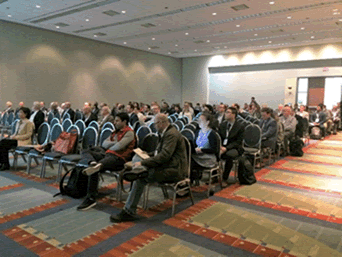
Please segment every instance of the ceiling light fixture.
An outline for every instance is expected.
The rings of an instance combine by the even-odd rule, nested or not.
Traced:
[[[268,41],[268,43],[272,43],[272,41]]]
[[[125,14],[126,12],[127,11],[123,10],[122,13]]]
[[[127,44],[127,42],[123,42],[123,44]]]
[[[178,47],[178,44],[174,45],[177,47]]]
[[[338,9],[333,9],[334,12],[338,11]]]
[[[236,25],[236,27],[240,27],[240,25]]]
[[[61,27],[57,26],[55,27],[58,29]]]
[[[301,30],[305,30],[305,27],[302,27]]]
[[[315,37],[316,36],[311,36],[311,39],[314,39]]]
[[[149,50],[151,50],[150,46],[148,49]]]
[[[36,5],[36,8],[41,8],[41,6],[40,5]]]
[[[292,19],[292,17],[290,16],[288,16],[287,19]]]
[[[258,34],[254,34],[254,36],[258,36]]]
[[[334,12],[333,15],[339,15],[341,13],[339,12]]]
[[[211,41],[209,40],[205,41],[208,43]]]
[[[8,15],[8,17],[12,17],[12,15]]]
[[[155,40],[155,38],[152,38],[152,40]]]
[[[187,33],[186,31],[185,35],[189,35],[188,31]]]
[[[271,5],[276,4],[274,3],[276,2],[272,1],[268,3]]]
[[[224,46],[224,48],[227,48],[227,46]]]
[[[168,54],[171,54],[171,52],[168,52]]]
[[[217,13],[212,13],[213,16],[217,15]]]
[[[342,19],[339,19],[340,22],[342,22]]]
[[[197,52],[197,49],[193,50],[196,52]]]
[[[89,22],[89,19],[87,19],[84,21]]]

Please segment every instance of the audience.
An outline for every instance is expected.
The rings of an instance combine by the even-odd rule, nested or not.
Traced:
[[[111,114],[110,112],[110,108],[107,106],[103,106],[101,110],[101,116],[102,118],[100,122],[99,123],[99,128],[101,132],[102,130],[103,125],[107,123],[107,122],[114,123],[114,118]]]
[[[63,120],[64,118],[64,116],[67,112],[70,116],[70,118],[73,123],[75,119],[75,112],[72,108],[71,110],[71,103],[69,102],[65,102],[64,105],[64,109],[61,116]]]
[[[179,117],[181,118],[182,117],[187,117],[190,123],[192,121],[193,115],[194,112],[192,111],[191,113],[190,104],[186,102],[185,101],[184,106],[182,112],[179,113]]]
[[[33,124],[34,122],[35,130],[34,128],[34,133],[37,133],[40,126],[45,120],[45,116],[42,110],[41,111],[41,106],[40,102],[36,101],[33,103],[32,112],[29,119]]]
[[[226,181],[228,180],[229,174],[233,165],[233,160],[242,155],[244,151],[242,145],[244,134],[244,127],[240,123],[236,122],[237,112],[236,108],[232,107],[229,107],[226,112],[225,117],[225,121],[220,125],[219,132],[222,141],[221,152],[221,158],[226,160],[225,168],[223,174],[223,180]]]
[[[139,179],[133,182],[133,186],[122,211],[117,215],[111,215],[110,220],[113,222],[118,222],[134,220],[138,203],[139,203],[140,198],[143,193],[145,185],[150,182],[176,182],[185,178],[187,170],[187,153],[184,138],[177,129],[170,124],[168,117],[164,114],[158,114],[155,118],[155,126],[161,138],[156,151],[156,154],[145,160],[140,160],[136,155],[133,159],[134,167],[142,166],[148,169],[149,175],[147,179]]]
[[[92,111],[91,107],[89,105],[85,105],[83,108],[82,113],[83,111],[83,118],[82,118],[84,122],[86,127],[88,127],[91,122],[93,121],[97,121],[97,117]]]
[[[129,116],[129,125],[133,126],[135,123],[139,121],[139,120],[138,116],[134,113],[134,107],[135,109],[134,105],[129,103],[129,104],[126,105],[126,111]]]
[[[6,107],[4,111],[2,112],[4,113],[8,113],[8,114],[12,112],[14,112],[14,110],[12,108],[12,102],[8,101],[6,103]]]
[[[319,127],[321,132],[321,137],[324,137],[325,135],[326,127],[327,125],[325,124],[327,120],[327,118],[325,112],[323,112],[323,105],[321,104],[320,103],[317,107],[316,112],[311,114],[310,118],[309,131],[310,135],[313,127]]]
[[[220,104],[218,107],[218,111],[215,115],[215,117],[218,121],[219,125],[220,124],[225,120],[225,113],[227,108],[224,104]]]
[[[292,111],[291,107],[287,106],[283,108],[283,114],[280,118],[280,122],[284,125],[284,145],[285,149],[284,154],[287,155],[289,154],[289,143],[290,139],[294,137],[296,128],[297,122],[296,118],[291,114],[293,114]]]
[[[259,122],[259,125],[261,129],[262,135],[262,143],[261,147],[264,148],[270,148],[273,150],[277,149],[276,148],[277,134],[277,123],[271,116],[273,112],[273,110],[269,108],[266,107],[261,110],[262,118]]]

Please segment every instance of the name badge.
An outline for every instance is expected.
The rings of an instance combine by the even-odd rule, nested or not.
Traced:
[[[224,139],[223,144],[225,147],[228,143],[228,139],[226,139],[228,138]]]

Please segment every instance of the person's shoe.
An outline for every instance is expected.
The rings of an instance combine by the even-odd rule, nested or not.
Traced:
[[[95,161],[93,161],[88,164],[91,166],[96,166],[97,164],[97,162]]]
[[[1,169],[0,167],[0,171],[5,171],[10,169],[10,165],[6,164],[2,164]]]
[[[82,204],[77,207],[77,210],[84,211],[89,209],[95,206],[96,205],[96,201],[90,198],[86,198],[82,203]]]
[[[99,171],[100,171],[100,170],[102,166],[102,164],[100,163],[96,164],[95,166],[91,166],[83,170],[83,174],[87,175],[88,176],[89,176]]]
[[[115,222],[117,223],[119,222],[132,221],[136,219],[135,217],[124,210],[122,210],[119,214],[115,214],[114,216],[114,214],[110,216],[110,220],[111,222]]]

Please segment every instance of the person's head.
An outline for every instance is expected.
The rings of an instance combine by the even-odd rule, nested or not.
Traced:
[[[180,105],[179,104],[175,104],[174,107],[175,112],[180,113],[182,111]]]
[[[213,109],[214,110],[212,106],[208,104],[205,104],[203,110],[204,111],[206,111],[210,113],[213,113]]]
[[[261,106],[261,109],[266,108],[268,107],[267,103],[263,103]]]
[[[273,111],[269,108],[263,108],[261,111],[262,119],[265,120],[269,119],[271,116]]]
[[[127,104],[126,106],[126,110],[128,114],[132,113],[134,110],[134,105],[132,104]]]
[[[190,111],[190,106],[188,102],[185,102],[183,108],[184,113],[186,110],[186,112]]]
[[[42,101],[40,103],[41,108],[45,107],[45,103],[46,102]]]
[[[322,104],[318,104],[317,107],[317,111],[319,112],[323,110],[323,105]]]
[[[284,105],[280,104],[278,106],[278,111],[281,112],[282,112],[283,106]]]
[[[28,119],[30,118],[31,110],[29,108],[25,107],[21,107],[19,110],[19,118],[22,119]]]
[[[134,109],[133,113],[134,112],[136,114],[140,113],[140,108],[137,107],[139,106],[135,106]]]
[[[159,114],[161,109],[160,110],[160,106],[155,104],[155,106],[154,104],[151,108],[153,115],[155,115]]]
[[[296,102],[294,105],[294,109],[297,110],[298,108],[298,104]]]
[[[88,106],[89,108],[91,105],[91,103],[89,102],[85,102],[84,105],[84,107]]]
[[[116,130],[120,130],[126,127],[127,126],[129,121],[129,117],[127,113],[123,112],[117,114],[114,120],[114,125],[116,129]]]
[[[147,104],[146,103],[143,107],[143,111],[145,112],[149,112],[150,110],[150,106]]]
[[[301,112],[305,111],[305,107],[306,106],[302,105],[300,107],[300,112]]]
[[[40,110],[41,106],[40,102],[37,101],[33,102],[33,104],[32,108],[35,112],[36,111]]]
[[[83,114],[86,115],[90,114],[91,112],[91,107],[89,106],[84,106],[83,109]]]
[[[248,103],[244,103],[244,110],[248,110],[249,108],[249,107]]]
[[[11,101],[7,101],[6,104],[7,108],[13,107],[12,106],[12,102]]]
[[[136,108],[140,110],[140,106],[138,102],[134,102],[133,104],[134,108]]]
[[[163,102],[162,105],[163,110],[164,109],[168,109],[169,107],[168,103],[167,102]]]
[[[104,117],[108,115],[109,113],[110,115],[110,111],[111,112],[109,107],[107,106],[103,106],[101,110],[101,115]]]
[[[237,114],[237,109],[233,107],[228,107],[228,108],[225,113],[225,118],[229,121],[235,121]]]
[[[18,106],[19,104],[19,107],[24,107],[24,102],[19,102]]]
[[[69,102],[65,102],[65,109],[67,109],[71,108],[71,103]]]
[[[212,114],[208,112],[204,111],[206,112],[202,112],[199,118],[199,127],[202,129],[211,128],[213,129],[215,125],[214,118]]]
[[[285,118],[287,118],[291,115],[292,111],[291,107],[289,106],[287,106],[283,108],[283,114]]]
[[[218,112],[222,114],[224,114],[226,110],[226,106],[224,104],[220,104],[218,107]]]
[[[234,103],[230,106],[236,108],[238,112],[240,108],[240,107],[238,103]]]
[[[105,106],[109,106],[107,104],[102,102],[101,104],[100,102],[99,108],[101,109]]]
[[[57,109],[58,107],[58,103],[56,102],[51,102],[50,105],[50,109],[53,110]]]
[[[156,130],[160,133],[162,133],[166,127],[168,127],[170,123],[166,114],[165,114],[160,113],[156,115],[154,123],[155,125]]]

